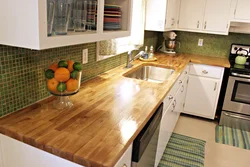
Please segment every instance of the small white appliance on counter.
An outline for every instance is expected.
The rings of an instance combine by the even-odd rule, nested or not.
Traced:
[[[176,51],[175,50],[178,42],[180,48],[180,42],[175,39],[177,35],[175,32],[164,32],[163,35],[164,39],[162,45],[160,46],[158,50],[164,53],[170,54],[174,54],[172,55],[176,54]]]

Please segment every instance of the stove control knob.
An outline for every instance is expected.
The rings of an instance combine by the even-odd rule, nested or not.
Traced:
[[[237,50],[239,49],[236,47],[234,47],[235,52]]]

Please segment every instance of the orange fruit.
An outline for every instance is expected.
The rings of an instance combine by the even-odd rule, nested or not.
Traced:
[[[54,77],[57,81],[62,82],[67,82],[65,81],[69,80],[70,76],[70,73],[68,69],[63,67],[61,67],[57,69],[54,74]]]
[[[55,72],[58,68],[58,64],[56,63],[54,63],[48,68],[54,71]]]
[[[76,91],[78,88],[78,80],[74,79],[69,79],[66,83],[66,90],[71,92],[72,91]]]
[[[74,70],[73,67],[74,62],[71,60],[69,60],[67,61],[68,65],[68,70],[71,72]]]
[[[53,79],[49,79],[47,82],[47,87],[50,91],[55,92],[57,91],[57,87],[59,83],[55,78],[51,78]]]

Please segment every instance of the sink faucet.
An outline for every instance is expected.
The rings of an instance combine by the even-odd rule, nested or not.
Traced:
[[[127,57],[127,61],[126,68],[130,68],[134,65],[131,64],[132,62],[140,57],[142,57],[144,55],[144,51],[140,51],[139,54],[137,54],[133,59],[132,56],[132,51],[129,51]]]

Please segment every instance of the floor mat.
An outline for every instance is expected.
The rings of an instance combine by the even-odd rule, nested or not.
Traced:
[[[216,129],[216,139],[215,139],[217,143],[219,143],[233,146],[238,147],[244,149],[250,150],[250,132],[241,130],[240,129],[236,129],[224,126],[218,126],[217,124]]]
[[[202,167],[204,166],[205,146],[206,142],[205,141],[190,137],[174,133],[173,133],[167,145],[158,167]]]

